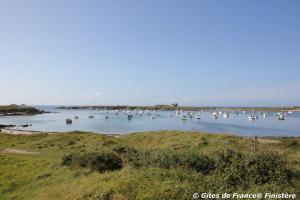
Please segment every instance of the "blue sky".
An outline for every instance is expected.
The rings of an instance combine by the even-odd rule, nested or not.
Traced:
[[[296,0],[251,0],[218,0],[190,0],[186,1],[170,0],[127,0],[123,1],[109,0],[29,0],[25,1],[9,0],[0,0],[0,104],[20,103],[31,104],[81,105],[92,104],[115,104],[148,105],[177,102],[183,105],[254,106],[300,105],[300,2]]]

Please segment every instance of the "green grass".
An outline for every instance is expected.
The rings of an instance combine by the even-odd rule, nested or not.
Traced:
[[[0,199],[191,199],[194,192],[227,192],[298,192],[300,187],[300,138],[270,138],[261,140],[259,147],[260,154],[254,156],[253,151],[253,139],[221,134],[210,134],[194,132],[161,131],[158,132],[135,133],[119,137],[108,136],[90,133],[78,132],[55,134],[16,135],[0,134]],[[122,158],[122,168],[107,168],[107,163]],[[25,154],[9,153],[4,149],[14,149],[32,152],[38,152],[41,154]],[[63,165],[63,158],[69,155],[74,155],[76,159],[71,164]],[[229,157],[227,149],[234,153]],[[287,177],[290,171],[287,170],[292,170],[291,178]],[[267,172],[261,169],[268,169]]]

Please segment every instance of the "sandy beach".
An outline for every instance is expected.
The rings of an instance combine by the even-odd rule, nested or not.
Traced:
[[[15,129],[7,128],[3,128],[5,129],[0,129],[0,134],[2,133],[6,134],[19,135],[24,135],[39,134],[52,134],[55,132],[49,132],[33,131],[28,131]]]

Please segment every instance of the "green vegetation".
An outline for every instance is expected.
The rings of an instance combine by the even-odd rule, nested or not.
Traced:
[[[194,192],[228,193],[233,192],[253,193],[258,192],[285,192],[296,193],[299,197],[300,179],[300,138],[260,138],[259,143],[259,153],[255,155],[253,151],[253,139],[243,137],[192,132],[162,131],[158,132],[135,133],[118,137],[79,132],[55,134],[14,135],[0,134],[0,199],[181,199],[191,199]],[[19,151],[6,151],[14,149]]]
[[[12,104],[13,105],[1,106],[0,107],[0,114],[5,115],[19,115],[40,114],[43,112],[35,108],[24,105],[20,105]]]
[[[87,168],[94,171],[103,172],[111,170],[121,169],[122,167],[122,161],[120,157],[114,153],[112,152],[104,152],[100,151],[102,152],[82,153],[74,153],[66,155],[63,158],[62,165],[68,166],[77,167]]]

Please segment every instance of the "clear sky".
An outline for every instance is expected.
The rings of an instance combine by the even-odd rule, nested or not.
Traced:
[[[300,1],[296,0],[179,0],[126,0],[122,1],[112,0],[0,0],[0,104],[18,103],[55,105],[109,104],[150,105],[177,102],[182,105],[256,106],[300,105]]]

